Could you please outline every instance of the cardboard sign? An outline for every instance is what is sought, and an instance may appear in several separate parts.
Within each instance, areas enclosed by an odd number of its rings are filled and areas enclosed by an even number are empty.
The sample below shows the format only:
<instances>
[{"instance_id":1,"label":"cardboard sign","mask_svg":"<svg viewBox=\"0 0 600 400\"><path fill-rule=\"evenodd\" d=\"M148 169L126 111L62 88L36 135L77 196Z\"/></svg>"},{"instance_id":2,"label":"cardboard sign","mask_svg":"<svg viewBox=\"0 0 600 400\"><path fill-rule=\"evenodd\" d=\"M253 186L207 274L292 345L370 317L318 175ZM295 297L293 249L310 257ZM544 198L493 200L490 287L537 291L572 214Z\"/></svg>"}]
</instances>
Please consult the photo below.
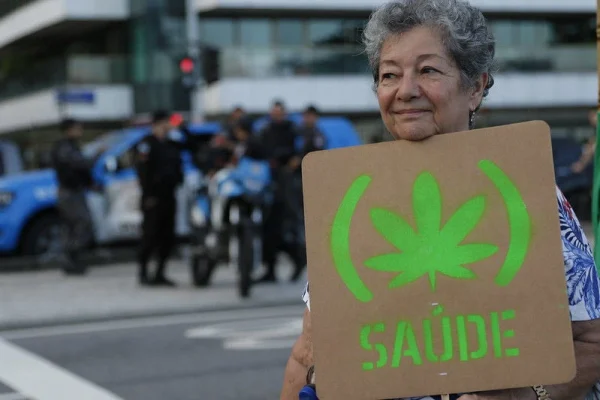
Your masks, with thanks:
<instances>
[{"instance_id":1,"label":"cardboard sign","mask_svg":"<svg viewBox=\"0 0 600 400\"><path fill-rule=\"evenodd\" d=\"M315 368L320 399L326 400L371 400L501 389L568 382L575 377L575 362L562 251L549 128L544 122L537 121L437 136L421 142L396 141L311 153L303 161L303 171L307 246Z\"/></svg>"}]
</instances>

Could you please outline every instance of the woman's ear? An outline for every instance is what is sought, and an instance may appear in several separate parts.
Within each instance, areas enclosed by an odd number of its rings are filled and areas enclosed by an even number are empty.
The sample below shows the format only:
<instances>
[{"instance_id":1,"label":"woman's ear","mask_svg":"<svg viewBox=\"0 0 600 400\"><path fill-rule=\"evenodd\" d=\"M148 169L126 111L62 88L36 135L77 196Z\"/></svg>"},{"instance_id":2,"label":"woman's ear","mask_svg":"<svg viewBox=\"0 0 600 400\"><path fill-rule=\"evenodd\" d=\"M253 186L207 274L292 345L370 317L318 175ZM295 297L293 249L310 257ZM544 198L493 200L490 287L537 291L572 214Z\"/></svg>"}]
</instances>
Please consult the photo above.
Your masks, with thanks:
<instances>
[{"instance_id":1,"label":"woman's ear","mask_svg":"<svg viewBox=\"0 0 600 400\"><path fill-rule=\"evenodd\" d=\"M469 105L470 111L474 111L481 104L483 97L484 90L487 86L489 79L489 73L483 73L476 82L474 87L472 88L471 92Z\"/></svg>"}]
</instances>

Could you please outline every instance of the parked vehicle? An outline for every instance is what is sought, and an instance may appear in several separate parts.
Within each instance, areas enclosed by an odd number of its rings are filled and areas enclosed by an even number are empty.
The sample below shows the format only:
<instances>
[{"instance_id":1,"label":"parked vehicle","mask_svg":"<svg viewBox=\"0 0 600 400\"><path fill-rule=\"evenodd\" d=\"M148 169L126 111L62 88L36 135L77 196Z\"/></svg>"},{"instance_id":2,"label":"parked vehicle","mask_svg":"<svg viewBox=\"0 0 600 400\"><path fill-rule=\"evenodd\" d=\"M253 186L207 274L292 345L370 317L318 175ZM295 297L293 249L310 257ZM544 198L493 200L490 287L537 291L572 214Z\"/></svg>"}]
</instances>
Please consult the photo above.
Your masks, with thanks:
<instances>
[{"instance_id":1,"label":"parked vehicle","mask_svg":"<svg viewBox=\"0 0 600 400\"><path fill-rule=\"evenodd\" d=\"M4 140L0 140L0 177L19 173L24 170L23 162L20 151L17 145L10 141Z\"/></svg>"},{"instance_id":2,"label":"parked vehicle","mask_svg":"<svg viewBox=\"0 0 600 400\"><path fill-rule=\"evenodd\" d=\"M101 245L139 239L142 215L139 209L140 190L134 168L134 148L149 132L148 128L137 127L107 133L84 145L83 152L90 156L97 153L99 149L106 149L93 166L93 178L101 190L88 192L87 198L95 230L94 235L96 244ZM51 169L13 174L0 179L0 252L9 255L41 255L57 251L60 246L61 236L61 221L56 207L57 195L57 184L55 172ZM192 164L190 153L184 152L183 159L185 174L184 184L177 191L177 205L176 230L178 237L186 236L189 232L188 204L200 180L200 171ZM221 125L214 123L189 126L192 134L212 136L219 131Z\"/></svg>"}]
</instances>

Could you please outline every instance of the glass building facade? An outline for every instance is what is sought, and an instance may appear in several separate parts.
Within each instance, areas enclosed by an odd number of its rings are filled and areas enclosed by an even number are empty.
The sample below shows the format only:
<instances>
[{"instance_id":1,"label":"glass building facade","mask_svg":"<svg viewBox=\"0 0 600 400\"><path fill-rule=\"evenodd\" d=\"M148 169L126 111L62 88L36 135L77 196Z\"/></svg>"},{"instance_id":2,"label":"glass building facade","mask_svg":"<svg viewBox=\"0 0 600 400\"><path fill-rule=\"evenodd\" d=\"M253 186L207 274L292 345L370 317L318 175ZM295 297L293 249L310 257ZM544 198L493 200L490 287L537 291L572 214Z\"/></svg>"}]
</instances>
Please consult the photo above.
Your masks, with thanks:
<instances>
[{"instance_id":1,"label":"glass building facade","mask_svg":"<svg viewBox=\"0 0 600 400\"><path fill-rule=\"evenodd\" d=\"M266 77L312 75L361 74L368 73L366 58L360 43L362 31L367 19L363 18L271 18L267 17L245 18L201 17L201 40L218 52L220 77ZM537 17L497 17L491 14L488 18L497 42L497 57L501 72L579 72L596 71L596 55L595 16L577 15Z\"/></svg>"}]
</instances>

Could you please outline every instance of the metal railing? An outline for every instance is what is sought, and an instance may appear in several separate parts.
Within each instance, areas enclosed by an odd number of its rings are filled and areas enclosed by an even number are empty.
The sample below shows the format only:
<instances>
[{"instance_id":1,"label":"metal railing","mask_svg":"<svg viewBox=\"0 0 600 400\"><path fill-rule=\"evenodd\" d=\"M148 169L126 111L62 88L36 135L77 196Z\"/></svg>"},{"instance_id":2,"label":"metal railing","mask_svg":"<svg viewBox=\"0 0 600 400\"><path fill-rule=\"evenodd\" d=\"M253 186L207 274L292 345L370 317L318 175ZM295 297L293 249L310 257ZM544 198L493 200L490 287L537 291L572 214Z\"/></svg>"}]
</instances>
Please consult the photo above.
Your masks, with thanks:
<instances>
[{"instance_id":1,"label":"metal railing","mask_svg":"<svg viewBox=\"0 0 600 400\"><path fill-rule=\"evenodd\" d=\"M253 48L234 47L221 49L219 53L220 76L224 78L231 77L249 77L256 78L315 75L365 74L369 72L366 56L360 46L333 46L316 48L304 47L274 48ZM596 46L592 45L571 45L547 47L498 48L496 53L501 72L587 72L596 70Z\"/></svg>"},{"instance_id":2,"label":"metal railing","mask_svg":"<svg viewBox=\"0 0 600 400\"><path fill-rule=\"evenodd\" d=\"M361 74L368 73L368 65L366 57L360 47L350 46L351 47L321 48L316 49L303 47L297 48L292 47L275 49L269 48L262 49L230 48L223 49L219 55L220 73L221 77L271 77L315 75Z\"/></svg>"}]
</instances>

